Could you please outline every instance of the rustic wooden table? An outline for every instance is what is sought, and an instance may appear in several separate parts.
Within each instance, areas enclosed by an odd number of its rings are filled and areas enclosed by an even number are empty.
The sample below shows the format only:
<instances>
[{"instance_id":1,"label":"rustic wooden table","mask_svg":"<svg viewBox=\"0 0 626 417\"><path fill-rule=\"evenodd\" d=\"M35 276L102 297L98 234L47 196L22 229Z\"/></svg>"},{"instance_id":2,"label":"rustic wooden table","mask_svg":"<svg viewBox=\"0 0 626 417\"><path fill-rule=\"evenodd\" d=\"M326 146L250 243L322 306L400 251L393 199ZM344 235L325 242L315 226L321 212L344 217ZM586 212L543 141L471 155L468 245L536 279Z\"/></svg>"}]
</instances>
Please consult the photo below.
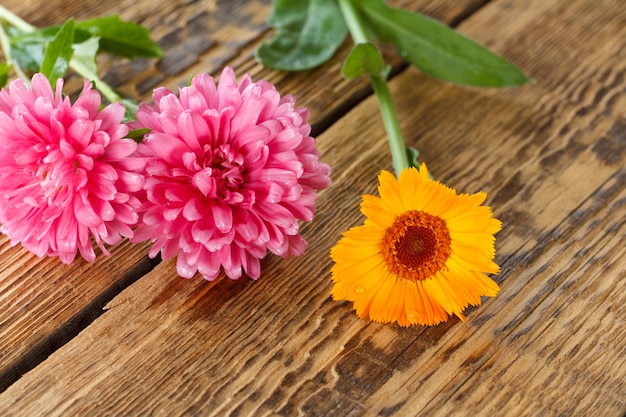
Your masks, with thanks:
<instances>
[{"instance_id":1,"label":"rustic wooden table","mask_svg":"<svg viewBox=\"0 0 626 417\"><path fill-rule=\"evenodd\" d=\"M148 246L122 244L92 265L80 260L66 267L55 258L40 259L0 238L0 416L184 415L387 416L619 416L626 412L626 236L626 6L622 0L397 0L390 3L438 17L521 67L535 83L511 90L460 88L437 81L405 66L387 50L395 69L390 83L407 141L419 149L437 178L463 192L486 191L497 218L505 223L497 242L500 295L467 312L467 323L454 318L440 326L404 328L359 320L350 303L332 301L329 250L345 229L362 221L358 208L361 193L375 193L377 171L392 168L378 109L365 80L345 81L338 71L351 42L347 41L334 60L315 70L294 74L264 69L252 59L255 46L272 35L265 22L270 10L270 0L228 1L139 0L66 2L61 0L2 0L3 5L38 26L60 23L72 15L77 19L114 14L147 26L166 53L165 59L126 61L103 57L104 79L132 98L148 100L155 85L176 87L201 71L217 76L224 65L273 82L283 94L296 94L299 104L309 107L323 161L332 166L334 184L318 199L318 217L302 229L310 245L305 256L285 261L272 255L263 260L261 280L186 280L176 276L174 260L160 262L147 258ZM80 79L71 76L69 83L79 87Z\"/></svg>"}]
</instances>

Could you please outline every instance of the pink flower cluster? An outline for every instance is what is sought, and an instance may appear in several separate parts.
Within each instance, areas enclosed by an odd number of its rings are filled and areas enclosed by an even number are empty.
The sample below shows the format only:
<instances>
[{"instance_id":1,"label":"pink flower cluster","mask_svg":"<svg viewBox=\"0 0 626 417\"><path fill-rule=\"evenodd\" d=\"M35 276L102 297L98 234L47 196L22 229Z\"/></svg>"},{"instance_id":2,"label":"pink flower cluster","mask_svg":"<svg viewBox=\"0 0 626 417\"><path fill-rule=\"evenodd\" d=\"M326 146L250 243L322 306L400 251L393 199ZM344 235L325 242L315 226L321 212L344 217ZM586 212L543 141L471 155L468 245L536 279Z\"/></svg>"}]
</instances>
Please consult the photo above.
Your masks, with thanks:
<instances>
[{"instance_id":1,"label":"pink flower cluster","mask_svg":"<svg viewBox=\"0 0 626 417\"><path fill-rule=\"evenodd\" d=\"M160 252L164 260L177 255L177 272L184 277L193 277L197 271L206 279L215 279L222 271L233 280L245 274L256 279L260 274L260 260L269 252L285 257L302 254L307 244L299 233L299 223L313 220L317 191L330 186L330 168L320 161L315 141L310 135L307 109L295 107L295 99L290 96L281 97L273 85L265 81L253 82L247 74L238 84L233 69L225 68L217 84L206 74L198 75L177 95L165 88L157 88L153 94L153 103L140 103L135 123L123 124L124 109L121 104L111 104L100 111L100 96L87 81L83 91L74 104L61 95L63 80L58 80L55 93L42 75L34 75L31 89L22 81L14 81L0 92L0 229L10 237L12 244L19 243L39 256L59 256L64 263L72 262L78 251L89 262L95 258L92 240L108 255L104 244L113 245L126 236L133 242L152 241L151 258ZM130 129L146 128L150 130L139 144L125 137Z\"/></svg>"},{"instance_id":2,"label":"pink flower cluster","mask_svg":"<svg viewBox=\"0 0 626 417\"><path fill-rule=\"evenodd\" d=\"M92 240L108 255L104 243L112 245L133 234L131 227L137 223L140 201L135 195L144 185L143 175L137 171L141 167L140 160L132 157L138 146L132 139L124 139L129 128L121 123L125 112L122 104L114 102L100 111L101 95L86 81L82 94L72 106L69 98L62 96L63 79L59 79L54 93L46 77L37 73L32 79L32 89L22 80L13 81L8 88L0 90L0 221L2 233L9 236L13 245L19 243L40 257L45 255L58 256L63 263L72 263L78 251L88 262L95 259Z\"/></svg>"}]
</instances>

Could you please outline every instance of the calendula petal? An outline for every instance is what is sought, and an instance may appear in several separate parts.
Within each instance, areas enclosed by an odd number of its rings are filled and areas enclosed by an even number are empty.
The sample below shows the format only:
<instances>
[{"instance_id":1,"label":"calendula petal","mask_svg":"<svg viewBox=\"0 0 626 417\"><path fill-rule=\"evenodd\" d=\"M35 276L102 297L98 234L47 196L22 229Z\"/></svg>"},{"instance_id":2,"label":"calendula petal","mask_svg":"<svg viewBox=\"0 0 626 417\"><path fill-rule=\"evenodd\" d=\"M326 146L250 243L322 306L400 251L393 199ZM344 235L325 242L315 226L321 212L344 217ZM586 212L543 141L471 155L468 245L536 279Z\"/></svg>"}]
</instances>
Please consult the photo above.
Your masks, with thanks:
<instances>
[{"instance_id":1,"label":"calendula petal","mask_svg":"<svg viewBox=\"0 0 626 417\"><path fill-rule=\"evenodd\" d=\"M496 296L500 287L485 273L498 273L499 267L493 260L495 256L495 233L501 229L500 221L493 218L491 208L481 205L487 197L484 193L458 195L454 190L430 178L426 165L422 164L419 170L412 168L402 171L398 180L390 173L383 170L379 176L379 197L367 195L363 197L361 209L366 218L364 225L351 228L330 252L335 264L331 270L334 285L332 293L334 299L353 301L358 316L380 322L395 322L402 326L416 325L434 325L447 320L453 314L464 320L463 310L468 306L481 304L481 296Z\"/></svg>"}]
</instances>

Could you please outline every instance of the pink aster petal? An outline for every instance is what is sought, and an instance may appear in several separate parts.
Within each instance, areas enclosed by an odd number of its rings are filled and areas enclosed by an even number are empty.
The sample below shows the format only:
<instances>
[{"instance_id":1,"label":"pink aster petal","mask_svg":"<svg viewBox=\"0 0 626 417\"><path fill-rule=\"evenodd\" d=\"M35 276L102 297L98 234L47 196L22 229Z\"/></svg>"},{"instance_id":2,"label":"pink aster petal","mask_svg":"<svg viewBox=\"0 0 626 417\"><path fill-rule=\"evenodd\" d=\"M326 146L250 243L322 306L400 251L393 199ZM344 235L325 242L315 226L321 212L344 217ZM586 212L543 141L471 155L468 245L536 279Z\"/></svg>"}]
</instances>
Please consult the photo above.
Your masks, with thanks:
<instances>
[{"instance_id":1,"label":"pink aster petal","mask_svg":"<svg viewBox=\"0 0 626 417\"><path fill-rule=\"evenodd\" d=\"M97 117L100 108L101 100L100 94L95 90L92 89L92 84L87 80L85 79L83 91L76 101L71 110L78 115L78 113L87 113L79 115L93 120ZM59 85L59 81L57 81L57 89L60 93ZM109 116L115 119L115 115Z\"/></svg>"},{"instance_id":2,"label":"pink aster petal","mask_svg":"<svg viewBox=\"0 0 626 417\"><path fill-rule=\"evenodd\" d=\"M133 241L150 240L154 243L149 255L155 257L160 251L164 259L176 254L178 275L189 278L198 272L207 280L216 279L222 270L232 280L245 274L254 280L260 276L260 260L269 252L285 257L302 254L307 243L298 234L300 222L311 220L315 212L315 202L318 191L330 185L330 167L320 162L314 139L309 137L308 110L294 107L295 97L281 97L272 84L264 81L255 82L246 74L238 84L233 69L228 67L223 71L217 84L208 74L194 76L189 86L180 89L180 98L175 97L169 90L158 89L153 92L153 104L140 104L134 128L145 127L152 129L138 148L135 155L146 160L143 172L146 178L141 199L141 216Z\"/></svg>"},{"instance_id":3,"label":"pink aster petal","mask_svg":"<svg viewBox=\"0 0 626 417\"><path fill-rule=\"evenodd\" d=\"M117 184L117 188L118 192L125 193L133 193L142 189L144 181L144 177L140 174L133 172L119 169L119 166L116 172L117 172L117 177L119 180ZM120 199L115 199L118 201Z\"/></svg>"},{"instance_id":4,"label":"pink aster petal","mask_svg":"<svg viewBox=\"0 0 626 417\"><path fill-rule=\"evenodd\" d=\"M219 254L214 252L210 252L206 250L201 252L196 264L197 266L197 270L205 279L210 280L214 280L218 277L221 270L221 262L219 258Z\"/></svg>"},{"instance_id":5,"label":"pink aster petal","mask_svg":"<svg viewBox=\"0 0 626 417\"><path fill-rule=\"evenodd\" d=\"M200 143L206 143L206 138L209 137L210 133L209 125L199 113L194 113L190 111L187 111L182 113L178 119L178 131L187 145L193 152L201 153L202 149Z\"/></svg>"},{"instance_id":6,"label":"pink aster petal","mask_svg":"<svg viewBox=\"0 0 626 417\"><path fill-rule=\"evenodd\" d=\"M153 91L153 95L152 97L155 104L154 106L149 104L142 103L142 105L146 105L146 106L150 107L158 112L158 106L162 106L161 101L164 97L175 95L171 90L165 87L158 87ZM165 107L161 109L166 110ZM182 109L178 111L179 113Z\"/></svg>"},{"instance_id":7,"label":"pink aster petal","mask_svg":"<svg viewBox=\"0 0 626 417\"><path fill-rule=\"evenodd\" d=\"M101 217L96 213L90 203L89 203L84 196L83 198L74 198L74 213L76 218L80 218L82 224L88 227L97 227L102 221Z\"/></svg>"},{"instance_id":8,"label":"pink aster petal","mask_svg":"<svg viewBox=\"0 0 626 417\"><path fill-rule=\"evenodd\" d=\"M144 142L145 144L150 146L150 148L159 158L165 162L173 165L178 163L182 155L189 150L185 143L177 138L166 134L154 131L145 136Z\"/></svg>"},{"instance_id":9,"label":"pink aster petal","mask_svg":"<svg viewBox=\"0 0 626 417\"><path fill-rule=\"evenodd\" d=\"M240 108L242 101L241 93L238 88L234 71L231 67L226 67L221 74L219 82L217 86L217 91L219 104L217 105L221 108L233 107L236 111Z\"/></svg>"},{"instance_id":10,"label":"pink aster petal","mask_svg":"<svg viewBox=\"0 0 626 417\"><path fill-rule=\"evenodd\" d=\"M31 99L39 97L46 98L53 103L55 99L52 88L47 78L42 74L38 73L33 76L31 80L32 92L32 96L28 97ZM25 99L26 94L31 95L31 91L24 88L26 85L24 81L20 80L16 85L18 89L15 93L15 98ZM62 80L57 80L57 87L60 83L61 87L63 84ZM25 104L31 104L30 102Z\"/></svg>"},{"instance_id":11,"label":"pink aster petal","mask_svg":"<svg viewBox=\"0 0 626 417\"><path fill-rule=\"evenodd\" d=\"M128 130L128 126L121 124L115 122L124 118L125 110L124 106L120 103L112 103L102 109L96 119L102 121L99 129L103 131L110 132L111 135L119 138L126 136ZM111 133L115 133L115 135L111 134Z\"/></svg>"},{"instance_id":12,"label":"pink aster petal","mask_svg":"<svg viewBox=\"0 0 626 417\"><path fill-rule=\"evenodd\" d=\"M142 201L125 193L143 190L143 173L129 171L127 158L135 151L136 145L122 138L129 128L121 123L125 111L119 103L100 110L101 98L88 81L78 99L72 104L69 98L62 96L63 79L58 79L54 91L43 74L34 74L30 88L21 80L14 81L6 88L0 90L0 221L2 233L8 235L13 245L18 243L38 256L58 256L63 263L72 262L79 253L87 262L95 259L92 241L98 245L103 253L109 254L103 243L112 244L132 235L132 227L138 220L137 210Z\"/></svg>"},{"instance_id":13,"label":"pink aster petal","mask_svg":"<svg viewBox=\"0 0 626 417\"><path fill-rule=\"evenodd\" d=\"M233 223L232 209L224 203L217 200L213 207L213 211L212 213L213 217L216 227L220 232L225 233L229 232L232 229Z\"/></svg>"},{"instance_id":14,"label":"pink aster petal","mask_svg":"<svg viewBox=\"0 0 626 417\"><path fill-rule=\"evenodd\" d=\"M200 113L207 109L213 109L218 108L219 103L218 102L217 88L212 78L207 74L199 74L193 78L192 83L191 83L194 90L198 92L202 96L205 101L205 108L198 108L196 111Z\"/></svg>"},{"instance_id":15,"label":"pink aster petal","mask_svg":"<svg viewBox=\"0 0 626 417\"><path fill-rule=\"evenodd\" d=\"M167 112L178 115L185 110L177 97L173 93L169 93L164 95L159 99L153 96L156 102L161 109Z\"/></svg>"},{"instance_id":16,"label":"pink aster petal","mask_svg":"<svg viewBox=\"0 0 626 417\"><path fill-rule=\"evenodd\" d=\"M135 141L128 139L119 139L108 145L104 151L103 157L108 159L117 160L125 158L133 154L137 150L137 145Z\"/></svg>"},{"instance_id":17,"label":"pink aster petal","mask_svg":"<svg viewBox=\"0 0 626 417\"><path fill-rule=\"evenodd\" d=\"M207 108L207 97L204 96L203 91L193 87L185 87L180 90L180 101L182 106L187 109L197 114L201 114L203 110Z\"/></svg>"},{"instance_id":18,"label":"pink aster petal","mask_svg":"<svg viewBox=\"0 0 626 417\"><path fill-rule=\"evenodd\" d=\"M258 258L254 256L244 252L244 257L242 260L242 265L248 276L253 279L259 279L261 271L260 262Z\"/></svg>"},{"instance_id":19,"label":"pink aster petal","mask_svg":"<svg viewBox=\"0 0 626 417\"><path fill-rule=\"evenodd\" d=\"M189 200L184 206L183 211L183 215L187 221L194 221L198 220L202 218L206 215L205 207L202 203L202 199L198 197Z\"/></svg>"},{"instance_id":20,"label":"pink aster petal","mask_svg":"<svg viewBox=\"0 0 626 417\"><path fill-rule=\"evenodd\" d=\"M177 261L176 267L178 275L184 278L192 278L195 274L198 268L198 264L189 264L185 256L181 254L178 256Z\"/></svg>"}]
</instances>

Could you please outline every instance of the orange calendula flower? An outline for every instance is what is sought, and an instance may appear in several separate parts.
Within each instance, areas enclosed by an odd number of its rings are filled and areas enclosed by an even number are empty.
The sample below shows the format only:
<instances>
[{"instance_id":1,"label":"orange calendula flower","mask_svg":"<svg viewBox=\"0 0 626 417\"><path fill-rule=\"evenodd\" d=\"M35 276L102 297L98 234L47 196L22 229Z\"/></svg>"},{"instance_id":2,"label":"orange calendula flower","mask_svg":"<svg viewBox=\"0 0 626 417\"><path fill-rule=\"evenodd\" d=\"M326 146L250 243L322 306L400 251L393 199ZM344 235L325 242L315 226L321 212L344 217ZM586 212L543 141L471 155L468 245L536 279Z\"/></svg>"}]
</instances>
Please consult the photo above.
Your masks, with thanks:
<instances>
[{"instance_id":1,"label":"orange calendula flower","mask_svg":"<svg viewBox=\"0 0 626 417\"><path fill-rule=\"evenodd\" d=\"M485 193L459 195L452 189L430 178L426 167L423 163L419 170L412 168L402 171L398 179L385 170L379 176L379 197L364 194L361 210L366 217L364 224L349 229L330 252L335 264L332 269L332 278L335 284L332 291L333 299L353 301L357 316L379 322L398 322L402 327L413 324L432 325L445 321L453 314L464 320L463 310L469 305L480 305L482 296L496 296L500 287L484 273L499 273L499 267L494 262L494 234L500 230L502 222L493 218L490 207L481 205L487 197Z\"/></svg>"}]
</instances>

